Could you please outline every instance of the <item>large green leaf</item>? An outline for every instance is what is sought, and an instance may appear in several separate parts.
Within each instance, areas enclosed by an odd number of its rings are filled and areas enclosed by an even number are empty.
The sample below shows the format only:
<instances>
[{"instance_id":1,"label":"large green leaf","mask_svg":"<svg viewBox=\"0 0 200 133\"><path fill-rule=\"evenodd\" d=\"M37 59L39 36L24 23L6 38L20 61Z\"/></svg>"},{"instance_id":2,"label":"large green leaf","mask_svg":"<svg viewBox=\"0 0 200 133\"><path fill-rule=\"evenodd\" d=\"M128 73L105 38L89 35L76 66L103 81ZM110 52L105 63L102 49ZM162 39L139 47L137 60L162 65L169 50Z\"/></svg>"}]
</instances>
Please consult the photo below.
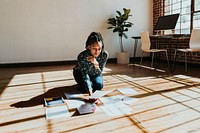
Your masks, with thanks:
<instances>
[{"instance_id":1,"label":"large green leaf","mask_svg":"<svg viewBox=\"0 0 200 133\"><path fill-rule=\"evenodd\" d=\"M128 36L124 33L121 35L124 36L127 40Z\"/></svg>"},{"instance_id":2,"label":"large green leaf","mask_svg":"<svg viewBox=\"0 0 200 133\"><path fill-rule=\"evenodd\" d=\"M129 9L123 8L123 10L125 14L129 14L131 10Z\"/></svg>"},{"instance_id":3,"label":"large green leaf","mask_svg":"<svg viewBox=\"0 0 200 133\"><path fill-rule=\"evenodd\" d=\"M116 11L119 16L121 16L121 12L120 11Z\"/></svg>"},{"instance_id":4,"label":"large green leaf","mask_svg":"<svg viewBox=\"0 0 200 133\"><path fill-rule=\"evenodd\" d=\"M106 29L113 29L114 34L116 32L118 32L118 36L121 38L123 37L127 39L129 37L124 33L128 31L128 28L132 27L133 23L132 22L128 22L129 17L133 15L130 15L131 10L129 9L123 8L123 15L120 11L116 11L117 15L113 18L109 18L108 20L108 24L111 25ZM121 51L123 51L122 43L120 43L121 47Z\"/></svg>"}]
</instances>

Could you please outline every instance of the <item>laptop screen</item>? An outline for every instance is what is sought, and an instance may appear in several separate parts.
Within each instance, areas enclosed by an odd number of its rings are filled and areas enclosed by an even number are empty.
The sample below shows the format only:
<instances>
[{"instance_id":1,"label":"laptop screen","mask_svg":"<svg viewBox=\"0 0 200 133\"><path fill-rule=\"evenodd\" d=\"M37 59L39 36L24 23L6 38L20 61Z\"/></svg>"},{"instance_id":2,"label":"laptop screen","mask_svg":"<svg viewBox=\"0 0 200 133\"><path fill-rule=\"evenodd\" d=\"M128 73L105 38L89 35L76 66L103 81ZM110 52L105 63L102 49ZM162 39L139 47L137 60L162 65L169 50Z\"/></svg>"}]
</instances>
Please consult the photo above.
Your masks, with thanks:
<instances>
[{"instance_id":1,"label":"laptop screen","mask_svg":"<svg viewBox=\"0 0 200 133\"><path fill-rule=\"evenodd\" d=\"M159 17L157 23L155 27L155 30L167 30L174 29L176 25L177 21L179 17L179 14L175 14L171 15L168 15Z\"/></svg>"}]
</instances>

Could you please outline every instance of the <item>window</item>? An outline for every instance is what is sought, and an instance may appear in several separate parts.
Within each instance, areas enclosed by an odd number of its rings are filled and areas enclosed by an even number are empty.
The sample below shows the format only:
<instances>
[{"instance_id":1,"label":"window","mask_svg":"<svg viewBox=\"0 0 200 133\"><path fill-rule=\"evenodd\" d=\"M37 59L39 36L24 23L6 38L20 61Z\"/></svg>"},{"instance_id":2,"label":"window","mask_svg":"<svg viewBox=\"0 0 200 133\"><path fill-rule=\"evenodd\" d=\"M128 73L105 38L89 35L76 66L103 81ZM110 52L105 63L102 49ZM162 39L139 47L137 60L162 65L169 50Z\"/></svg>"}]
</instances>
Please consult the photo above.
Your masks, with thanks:
<instances>
[{"instance_id":1,"label":"window","mask_svg":"<svg viewBox=\"0 0 200 133\"><path fill-rule=\"evenodd\" d=\"M164 0L164 15L169 15L173 14L180 13L180 14L177 24L175 28L175 33L178 34L188 34L190 33L191 21L191 0ZM199 19L198 20L199 22Z\"/></svg>"},{"instance_id":2,"label":"window","mask_svg":"<svg viewBox=\"0 0 200 133\"><path fill-rule=\"evenodd\" d=\"M200 28L200 0L194 0L194 7L193 20L193 28Z\"/></svg>"},{"instance_id":3,"label":"window","mask_svg":"<svg viewBox=\"0 0 200 133\"><path fill-rule=\"evenodd\" d=\"M169 15L173 14L180 13L179 19L176 26L175 31L176 34L190 34L191 29L198 28L200 28L200 0L164 0L164 15Z\"/></svg>"}]
</instances>

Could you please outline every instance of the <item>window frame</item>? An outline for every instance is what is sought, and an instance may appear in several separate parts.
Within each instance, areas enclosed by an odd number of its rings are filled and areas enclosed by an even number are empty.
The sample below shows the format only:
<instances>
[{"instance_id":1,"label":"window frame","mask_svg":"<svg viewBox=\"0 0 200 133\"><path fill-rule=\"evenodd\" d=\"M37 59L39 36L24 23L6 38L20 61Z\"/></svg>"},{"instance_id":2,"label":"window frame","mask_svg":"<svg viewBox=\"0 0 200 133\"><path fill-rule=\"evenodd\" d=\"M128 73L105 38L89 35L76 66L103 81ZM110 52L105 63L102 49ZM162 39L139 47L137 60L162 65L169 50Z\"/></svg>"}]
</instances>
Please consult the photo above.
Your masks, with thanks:
<instances>
[{"instance_id":1,"label":"window frame","mask_svg":"<svg viewBox=\"0 0 200 133\"><path fill-rule=\"evenodd\" d=\"M181 0L177 2L171 2L173 1L171 0L170 1L171 3L169 5L165 5L167 1L165 0L161 1L163 2L163 14L165 15L169 15L177 13L180 13L180 15L179 19L183 19L182 18L183 16L187 16L187 12L183 14L182 14L181 10L182 11L184 7L183 8L183 4L182 6L181 3L185 1L183 0ZM199 13L200 16L200 7L199 10L195 10L195 0L189 0L190 2L190 12L188 12L190 16L188 17L190 17L189 24L190 22L189 27L189 32L190 34L194 26L194 20L195 14ZM174 11L176 10L170 9L173 7L173 4L178 4L176 3L180 3L180 5L179 12L172 12ZM182 26L183 23L182 22L178 22L177 24L179 23L180 25L178 29L176 30L179 30L179 33L182 34L184 29ZM167 13L166 9L167 7L169 11L167 12L170 14L165 14ZM199 18L198 20L200 21ZM172 7L170 7L171 5ZM178 20L180 21L182 20L180 20ZM200 28L199 26L198 28ZM187 31L187 28L186 29Z\"/></svg>"}]
</instances>

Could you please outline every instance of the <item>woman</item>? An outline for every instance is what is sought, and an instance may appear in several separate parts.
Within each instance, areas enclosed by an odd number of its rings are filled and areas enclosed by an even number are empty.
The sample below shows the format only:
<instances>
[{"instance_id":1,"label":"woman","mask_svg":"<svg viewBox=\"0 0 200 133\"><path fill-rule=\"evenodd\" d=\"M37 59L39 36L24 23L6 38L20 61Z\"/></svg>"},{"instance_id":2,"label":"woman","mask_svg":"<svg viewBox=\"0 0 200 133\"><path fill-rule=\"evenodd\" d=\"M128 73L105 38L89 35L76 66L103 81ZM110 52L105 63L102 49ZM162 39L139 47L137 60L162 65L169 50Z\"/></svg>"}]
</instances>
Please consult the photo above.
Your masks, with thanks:
<instances>
[{"instance_id":1,"label":"woman","mask_svg":"<svg viewBox=\"0 0 200 133\"><path fill-rule=\"evenodd\" d=\"M97 90L101 90L103 87L103 81L102 72L104 67L105 67L108 57L108 53L105 49L104 51L104 46L103 39L100 33L94 32L92 32L88 37L86 43L86 50L83 51L79 54L77 59L78 61L77 65L73 68L73 75L75 79L79 86L79 91L82 93L89 93L89 95L90 95Z\"/></svg>"}]
</instances>

